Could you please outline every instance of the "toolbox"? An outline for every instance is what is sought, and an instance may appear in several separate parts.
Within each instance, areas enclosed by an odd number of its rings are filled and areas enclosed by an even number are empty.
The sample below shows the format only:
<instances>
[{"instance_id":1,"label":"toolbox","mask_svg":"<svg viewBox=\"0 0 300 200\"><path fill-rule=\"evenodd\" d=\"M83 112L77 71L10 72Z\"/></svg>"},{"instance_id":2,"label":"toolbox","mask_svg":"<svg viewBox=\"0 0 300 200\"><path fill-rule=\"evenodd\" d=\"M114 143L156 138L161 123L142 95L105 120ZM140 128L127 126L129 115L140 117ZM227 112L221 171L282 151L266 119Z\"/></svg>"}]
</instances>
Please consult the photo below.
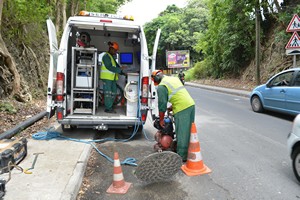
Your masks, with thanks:
<instances>
[{"instance_id":1,"label":"toolbox","mask_svg":"<svg viewBox=\"0 0 300 200\"><path fill-rule=\"evenodd\" d=\"M25 138L22 138L18 139L8 139L0 140L0 174L6 173L14 167L12 166L11 165L10 169L8 167L9 162L11 162L13 164L18 164L26 157L27 153L27 139Z\"/></svg>"}]
</instances>

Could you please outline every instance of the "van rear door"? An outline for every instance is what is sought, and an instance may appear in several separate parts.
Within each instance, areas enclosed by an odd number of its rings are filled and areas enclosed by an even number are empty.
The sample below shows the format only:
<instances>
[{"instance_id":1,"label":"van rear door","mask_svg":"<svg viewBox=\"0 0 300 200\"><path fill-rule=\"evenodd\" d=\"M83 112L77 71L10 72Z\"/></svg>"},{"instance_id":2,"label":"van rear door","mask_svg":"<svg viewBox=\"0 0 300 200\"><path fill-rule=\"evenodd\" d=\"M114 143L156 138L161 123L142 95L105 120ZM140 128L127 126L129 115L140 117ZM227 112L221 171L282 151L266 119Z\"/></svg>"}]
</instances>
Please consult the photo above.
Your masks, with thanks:
<instances>
[{"instance_id":1,"label":"van rear door","mask_svg":"<svg viewBox=\"0 0 300 200\"><path fill-rule=\"evenodd\" d=\"M56 79L57 63L58 53L58 45L55 27L53 23L49 18L46 22L47 24L48 34L49 38L50 52L50 61L48 78L47 97L47 114L48 118L50 118L54 115L55 111L54 112L55 104L55 95L53 95L57 92L55 91Z\"/></svg>"},{"instance_id":2,"label":"van rear door","mask_svg":"<svg viewBox=\"0 0 300 200\"><path fill-rule=\"evenodd\" d=\"M157 94L156 89L152 80L151 81L151 86L150 84L151 89L150 100L150 104L149 104L152 109L152 117L154 116L158 116L157 98ZM161 29L158 29L156 35L155 41L154 43L153 50L151 58L152 59L151 66L151 71L150 75L156 68L156 57L158 45L159 40L161 32Z\"/></svg>"}]
</instances>

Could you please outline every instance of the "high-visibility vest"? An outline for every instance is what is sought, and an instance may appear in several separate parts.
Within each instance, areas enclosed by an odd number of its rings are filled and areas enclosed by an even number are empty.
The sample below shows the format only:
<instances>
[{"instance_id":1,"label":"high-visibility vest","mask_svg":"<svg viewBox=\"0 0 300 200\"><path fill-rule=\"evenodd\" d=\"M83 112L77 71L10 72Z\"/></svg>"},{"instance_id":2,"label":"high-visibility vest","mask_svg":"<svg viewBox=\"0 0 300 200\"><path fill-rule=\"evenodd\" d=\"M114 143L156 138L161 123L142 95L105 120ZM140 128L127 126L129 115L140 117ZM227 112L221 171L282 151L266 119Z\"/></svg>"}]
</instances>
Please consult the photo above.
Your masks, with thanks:
<instances>
[{"instance_id":1,"label":"high-visibility vest","mask_svg":"<svg viewBox=\"0 0 300 200\"><path fill-rule=\"evenodd\" d=\"M100 75L100 79L111 80L118 80L118 74L111 71L107 69L104 62L102 62ZM103 56L108 55L110 57L111 61L113 67L116 67L117 65L115 60L111 54L107 53Z\"/></svg>"},{"instance_id":2,"label":"high-visibility vest","mask_svg":"<svg viewBox=\"0 0 300 200\"><path fill-rule=\"evenodd\" d=\"M163 85L167 87L168 91L168 100L172 105L173 110L173 114L175 114L195 104L194 100L192 98L189 94L185 87L182 84L178 77L172 77L164 76L162 80L159 85Z\"/></svg>"}]
</instances>

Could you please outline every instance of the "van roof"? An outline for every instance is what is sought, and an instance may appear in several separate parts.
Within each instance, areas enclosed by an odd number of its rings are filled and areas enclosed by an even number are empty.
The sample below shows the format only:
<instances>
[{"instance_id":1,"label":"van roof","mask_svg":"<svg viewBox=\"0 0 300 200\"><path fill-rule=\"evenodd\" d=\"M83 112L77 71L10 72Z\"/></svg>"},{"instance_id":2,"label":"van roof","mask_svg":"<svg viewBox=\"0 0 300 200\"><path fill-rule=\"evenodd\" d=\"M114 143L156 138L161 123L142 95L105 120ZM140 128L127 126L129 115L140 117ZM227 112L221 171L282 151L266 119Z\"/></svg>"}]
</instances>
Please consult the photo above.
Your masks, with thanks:
<instances>
[{"instance_id":1,"label":"van roof","mask_svg":"<svg viewBox=\"0 0 300 200\"><path fill-rule=\"evenodd\" d=\"M83 16L73 16L75 17L70 17L68 21L68 24L79 28L82 29L104 30L110 31L115 30L113 31L128 32L132 32L132 33L136 32L140 30L142 26L138 24L137 24L133 21L124 20L118 19L111 19L107 21L108 18L91 17Z\"/></svg>"},{"instance_id":2,"label":"van roof","mask_svg":"<svg viewBox=\"0 0 300 200\"><path fill-rule=\"evenodd\" d=\"M68 24L75 26L79 28L87 29L102 30L108 30L114 26L113 30L120 29L117 31L132 32L136 32L136 31L141 29L142 26L133 21L133 17L129 16L125 16L123 17L119 15L102 13L90 12L85 11L81 11L79 16L74 16L69 18L68 20Z\"/></svg>"}]
</instances>

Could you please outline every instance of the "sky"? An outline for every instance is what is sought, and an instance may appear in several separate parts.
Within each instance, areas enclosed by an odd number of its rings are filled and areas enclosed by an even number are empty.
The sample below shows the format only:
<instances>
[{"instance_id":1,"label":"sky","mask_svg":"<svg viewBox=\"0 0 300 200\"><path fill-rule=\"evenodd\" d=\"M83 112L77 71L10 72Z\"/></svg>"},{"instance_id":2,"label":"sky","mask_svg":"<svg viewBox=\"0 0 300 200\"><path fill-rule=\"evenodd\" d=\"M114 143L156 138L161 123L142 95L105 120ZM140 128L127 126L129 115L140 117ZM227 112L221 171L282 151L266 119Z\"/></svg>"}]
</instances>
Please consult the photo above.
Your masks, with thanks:
<instances>
[{"instance_id":1,"label":"sky","mask_svg":"<svg viewBox=\"0 0 300 200\"><path fill-rule=\"evenodd\" d=\"M166 9L168 5L170 5L174 4L178 7L182 8L183 7L187 4L187 0L132 0L132 1L126 4L119 9L118 14L123 15L132 15L134 18L136 22L143 24L150 21L158 16L158 14Z\"/></svg>"}]
</instances>

